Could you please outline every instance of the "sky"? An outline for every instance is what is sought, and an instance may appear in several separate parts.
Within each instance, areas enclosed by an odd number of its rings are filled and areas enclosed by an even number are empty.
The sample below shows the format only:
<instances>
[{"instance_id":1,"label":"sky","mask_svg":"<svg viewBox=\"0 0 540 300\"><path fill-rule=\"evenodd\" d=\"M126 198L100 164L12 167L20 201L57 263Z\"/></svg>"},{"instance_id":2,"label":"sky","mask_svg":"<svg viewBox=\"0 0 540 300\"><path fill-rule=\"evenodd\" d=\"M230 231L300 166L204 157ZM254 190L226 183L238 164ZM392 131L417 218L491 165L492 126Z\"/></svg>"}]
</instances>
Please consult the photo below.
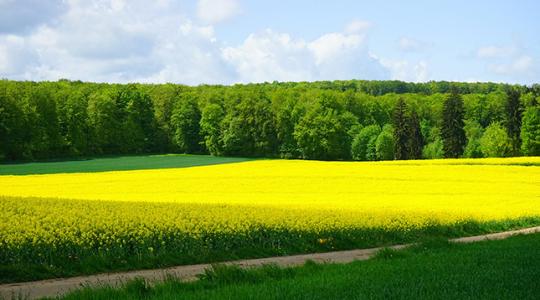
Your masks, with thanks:
<instances>
[{"instance_id":1,"label":"sky","mask_svg":"<svg viewBox=\"0 0 540 300\"><path fill-rule=\"evenodd\" d=\"M157 83L170 82L192 85L284 81L301 81L358 79L375 80L392 79L413 82L440 80L473 82L486 81L527 84L540 83L540 1L532 0L510 1L494 0L402 1L304 0L274 1L264 0L0 0L0 78L37 81L65 79L98 82L142 82Z\"/></svg>"}]
</instances>

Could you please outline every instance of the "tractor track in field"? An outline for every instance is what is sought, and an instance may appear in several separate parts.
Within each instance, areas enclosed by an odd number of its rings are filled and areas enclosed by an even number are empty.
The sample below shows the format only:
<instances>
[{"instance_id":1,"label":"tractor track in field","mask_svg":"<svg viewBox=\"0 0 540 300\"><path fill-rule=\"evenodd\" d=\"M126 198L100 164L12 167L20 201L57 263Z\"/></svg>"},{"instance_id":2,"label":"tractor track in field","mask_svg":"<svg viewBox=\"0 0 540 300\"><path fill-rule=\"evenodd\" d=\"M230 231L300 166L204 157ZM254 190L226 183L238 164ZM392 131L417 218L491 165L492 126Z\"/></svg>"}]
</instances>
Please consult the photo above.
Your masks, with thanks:
<instances>
[{"instance_id":1,"label":"tractor track in field","mask_svg":"<svg viewBox=\"0 0 540 300\"><path fill-rule=\"evenodd\" d=\"M186 281L196 280L198 275L203 273L206 269L210 268L212 264L198 264L196 265L187 265L165 268L101 274L44 280L39 281L5 284L0 285L0 299L9 299L22 297L24 299L34 299L59 296L84 286L95 286L104 285L117 286L127 281L137 278L143 278L149 281L159 281L171 276ZM400 249L408 247L414 244L405 244L385 247L307 254L231 261L219 263L227 265L235 265L245 268L256 267L268 264L274 264L285 267L301 265L310 260L320 263L346 263L358 260L366 260L372 257L383 248ZM540 233L540 226L528 228L475 236L456 238L449 240L458 243L470 243L479 241L504 239L514 235Z\"/></svg>"}]
</instances>

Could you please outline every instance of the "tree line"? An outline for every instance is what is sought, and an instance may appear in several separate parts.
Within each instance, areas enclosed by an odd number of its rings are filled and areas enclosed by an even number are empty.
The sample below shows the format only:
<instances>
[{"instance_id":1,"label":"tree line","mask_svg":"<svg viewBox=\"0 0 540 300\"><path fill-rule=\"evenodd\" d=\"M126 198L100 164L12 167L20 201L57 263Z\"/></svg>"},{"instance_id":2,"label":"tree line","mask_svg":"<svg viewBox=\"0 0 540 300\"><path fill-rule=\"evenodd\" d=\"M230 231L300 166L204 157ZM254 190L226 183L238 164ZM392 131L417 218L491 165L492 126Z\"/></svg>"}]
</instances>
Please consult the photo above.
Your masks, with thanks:
<instances>
[{"instance_id":1,"label":"tree line","mask_svg":"<svg viewBox=\"0 0 540 300\"><path fill-rule=\"evenodd\" d=\"M444 82L410 83L395 81L337 81L253 84L228 86L204 85L193 87L175 84L104 84L62 80L55 82L27 82L0 80L0 159L8 161L127 154L158 153L208 153L213 155L273 157L336 160L372 160L540 155L540 87L489 83L464 83Z\"/></svg>"}]
</instances>

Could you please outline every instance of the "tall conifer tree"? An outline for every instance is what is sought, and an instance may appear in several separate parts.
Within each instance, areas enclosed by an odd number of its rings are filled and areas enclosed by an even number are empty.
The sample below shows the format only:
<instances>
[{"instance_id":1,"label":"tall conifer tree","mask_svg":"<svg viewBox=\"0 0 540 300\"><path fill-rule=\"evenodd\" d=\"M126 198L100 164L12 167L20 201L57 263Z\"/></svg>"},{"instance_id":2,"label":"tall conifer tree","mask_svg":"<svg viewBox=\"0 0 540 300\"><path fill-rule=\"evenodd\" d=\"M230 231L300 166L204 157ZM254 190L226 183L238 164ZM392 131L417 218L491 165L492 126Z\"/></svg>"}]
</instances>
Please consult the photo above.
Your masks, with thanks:
<instances>
[{"instance_id":1,"label":"tall conifer tree","mask_svg":"<svg viewBox=\"0 0 540 300\"><path fill-rule=\"evenodd\" d=\"M443 105L443 112L441 136L443 143L444 156L448 158L456 158L462 155L467 141L464 129L464 104L461 96L455 92L452 92L445 101Z\"/></svg>"},{"instance_id":2,"label":"tall conifer tree","mask_svg":"<svg viewBox=\"0 0 540 300\"><path fill-rule=\"evenodd\" d=\"M522 113L522 109L520 101L520 93L516 88L511 88L507 90L507 98L505 110L506 110L506 128L511 144L511 155L518 155L520 151L521 141L520 137L521 127Z\"/></svg>"},{"instance_id":3,"label":"tall conifer tree","mask_svg":"<svg viewBox=\"0 0 540 300\"><path fill-rule=\"evenodd\" d=\"M423 138L421 131L419 119L416 111L412 111L409 120L409 159L420 159L422 156L422 151L424 143Z\"/></svg>"},{"instance_id":4,"label":"tall conifer tree","mask_svg":"<svg viewBox=\"0 0 540 300\"><path fill-rule=\"evenodd\" d=\"M394 140L394 155L396 160L404 160L409 158L408 151L409 153L409 119L407 115L407 106L403 98L400 98L396 104L393 112L393 116Z\"/></svg>"}]
</instances>

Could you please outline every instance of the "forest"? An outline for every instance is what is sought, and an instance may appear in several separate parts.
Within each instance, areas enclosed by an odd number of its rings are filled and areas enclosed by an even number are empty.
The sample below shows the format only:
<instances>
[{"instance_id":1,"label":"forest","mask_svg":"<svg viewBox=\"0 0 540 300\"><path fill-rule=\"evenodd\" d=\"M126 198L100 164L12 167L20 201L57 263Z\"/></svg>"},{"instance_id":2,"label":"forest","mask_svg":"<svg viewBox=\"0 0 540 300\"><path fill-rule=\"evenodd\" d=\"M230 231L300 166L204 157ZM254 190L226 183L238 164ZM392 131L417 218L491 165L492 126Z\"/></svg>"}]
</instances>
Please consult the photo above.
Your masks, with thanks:
<instances>
[{"instance_id":1,"label":"forest","mask_svg":"<svg viewBox=\"0 0 540 300\"><path fill-rule=\"evenodd\" d=\"M424 83L409 83L397 81L365 81L361 80L240 84L230 86L212 85L188 86L177 84L111 84L61 80L54 82L36 82L0 80L0 161L20 161L151 153L173 153L210 154L217 156L272 157L329 160L379 160L457 157L495 157L540 155L540 85L527 86L492 83L430 82Z\"/></svg>"}]
</instances>

